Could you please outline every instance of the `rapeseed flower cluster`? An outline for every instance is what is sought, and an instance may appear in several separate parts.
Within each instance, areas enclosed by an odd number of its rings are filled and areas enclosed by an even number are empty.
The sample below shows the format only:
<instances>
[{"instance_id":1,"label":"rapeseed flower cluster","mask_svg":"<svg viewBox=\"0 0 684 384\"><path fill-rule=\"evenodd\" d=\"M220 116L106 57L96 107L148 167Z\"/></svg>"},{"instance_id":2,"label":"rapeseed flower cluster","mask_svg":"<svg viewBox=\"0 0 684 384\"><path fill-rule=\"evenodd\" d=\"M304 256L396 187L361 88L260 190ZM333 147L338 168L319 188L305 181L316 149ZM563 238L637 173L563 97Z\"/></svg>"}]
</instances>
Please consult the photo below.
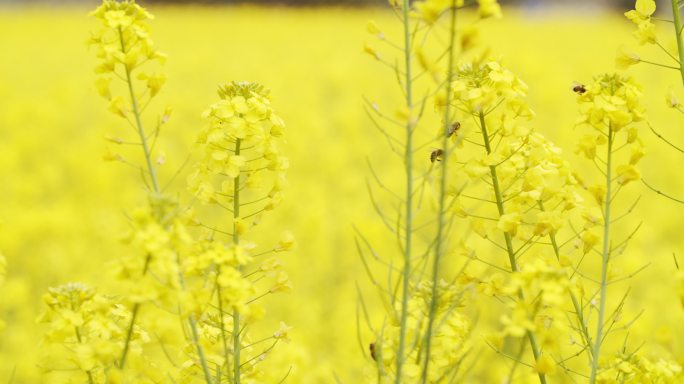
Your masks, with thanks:
<instances>
[{"instance_id":1,"label":"rapeseed flower cluster","mask_svg":"<svg viewBox=\"0 0 684 384\"><path fill-rule=\"evenodd\" d=\"M640 87L632 78L617 74L606 74L597 77L593 83L585 87L586 91L577 96L580 109L580 117L577 122L580 125L585 125L593 128L591 133L580 136L577 152L583 154L588 160L597 161L597 149L607 146L611 135L620 135L625 138L626 146L630 151L625 163L616 165L616 180L619 185L624 185L630 182L640 179L640 173L635 166L644 155L643 145L637 129L633 124L645 120L645 111L640 102L641 92ZM599 189L599 193L593 193L599 204L604 202Z\"/></svg>"},{"instance_id":2,"label":"rapeseed flower cluster","mask_svg":"<svg viewBox=\"0 0 684 384\"><path fill-rule=\"evenodd\" d=\"M40 320L48 325L45 341L48 346L44 369L58 381L67 379L60 371L69 370L71 380L116 383L128 380L160 382L170 379L178 382L235 383L263 382L265 374L256 367L279 342L289 340L289 327L283 323L270 337L250 339L248 326L263 316L265 310L255 302L270 294L290 291L291 284L279 261L270 254L292 250L295 238L287 232L267 250L257 250L256 245L240 237L260 222L262 214L275 208L281 202L288 160L279 153L277 141L283 136L284 123L271 109L267 90L256 84L234 83L219 87L220 100L204 114L211 123L198 139L205 153L189 178L191 190L201 202L217 204L231 212L232 241L225 243L215 237L222 232L198 219L194 207L185 207L165 193L158 180L156 165L151 159L160 126L169 120L169 108L159 118L153 135L144 129L142 113L164 84L165 76L147 71L146 63L152 60L164 61L165 55L155 50L149 35L148 21L153 17L133 1L105 1L92 14L102 22L103 28L92 36L90 42L96 46L99 63L95 71L102 76L95 82L98 93L111 102L108 110L125 119L137 130L137 144L141 147L145 165L138 166L117 154L111 157L139 168L148 191L147 204L129 213L130 229L122 240L135 250L113 262L119 293L115 301L78 282L51 289L46 297L47 312ZM110 88L112 78L122 79L128 91L120 94ZM213 228L207 236L196 237L192 227ZM156 348L163 349L165 360L157 360ZM144 329L154 329L154 342ZM129 141L112 139L117 145ZM142 91L136 89L141 82L144 87Z\"/></svg>"},{"instance_id":3,"label":"rapeseed flower cluster","mask_svg":"<svg viewBox=\"0 0 684 384\"><path fill-rule=\"evenodd\" d=\"M654 361L636 352L623 352L615 355L609 362L606 367L599 375L596 382L602 384L633 383L647 383L670 384L679 383L684 377L681 365L674 361L658 358Z\"/></svg>"},{"instance_id":4,"label":"rapeseed flower cluster","mask_svg":"<svg viewBox=\"0 0 684 384\"><path fill-rule=\"evenodd\" d=\"M48 373L45 379L52 383L75 382L102 383L116 382L119 376L117 363L126 335L126 330L131 314L123 305L117 303L109 297L97 293L93 288L81 283L70 283L50 289L44 297L46 309L39 319L40 323L46 323L48 328L45 333L41 369ZM148 334L135 328L132 340L133 349L139 349L141 344L149 340Z\"/></svg>"},{"instance_id":5,"label":"rapeseed flower cluster","mask_svg":"<svg viewBox=\"0 0 684 384\"><path fill-rule=\"evenodd\" d=\"M114 271L121 284L126 290L128 300L133 304L138 304L146 302L154 302L167 308L171 308L177 305L175 299L182 288L179 279L179 274L184 273L183 262L180 258L180 254L187 254L191 249L193 241L186 227L194 222L191 213L182 210L176 201L166 196L151 195L149 205L137 208L130 215L130 229L121 240L138 252L119 258L115 263Z\"/></svg>"},{"instance_id":6,"label":"rapeseed flower cluster","mask_svg":"<svg viewBox=\"0 0 684 384\"><path fill-rule=\"evenodd\" d=\"M279 204L286 181L284 175L289 166L288 159L279 154L278 144L283 134L284 124L281 118L272 110L267 90L262 86L252 83L241 83L236 82L219 87L220 101L212 105L203 115L210 123L198 136L198 143L202 146L203 158L188 179L189 188L200 200L206 203L226 204L231 205L237 196L233 194L236 181L240 183L238 190L246 189L242 197L266 191L265 196L261 196L257 206L268 212ZM244 233L251 226L238 217L238 235ZM252 225L260 216L256 215L252 220ZM267 179L267 173L271 178Z\"/></svg>"},{"instance_id":7,"label":"rapeseed flower cluster","mask_svg":"<svg viewBox=\"0 0 684 384\"><path fill-rule=\"evenodd\" d=\"M526 85L497 61L467 63L459 68L453 87L454 108L461 114L459 129L453 137L459 147L470 143L477 143L482 150L477 151L472 148L454 148L454 166L463 169L452 180L451 191L459 191L464 185L483 180L490 186L483 191L497 210L495 216L485 216L493 212L477 212L467 207L470 196L467 186L462 195L456 194L453 209L459 216L470 217L471 225L476 233L485 238L495 237L494 231L528 242L556 233L564 221L565 213L583 202L576 190L577 181L568 163L563 157L559 148L524 123L535 115L526 102ZM443 99L437 100L439 106Z\"/></svg>"},{"instance_id":8,"label":"rapeseed flower cluster","mask_svg":"<svg viewBox=\"0 0 684 384\"><path fill-rule=\"evenodd\" d=\"M280 341L287 340L288 326L283 324L272 336L253 341L247 329L264 315L265 309L256 301L271 294L290 291L291 283L279 260L273 257L264 259L272 254L291 250L294 246L294 238L288 231L279 242L265 249L258 249L256 244L246 239L252 229L259 224L264 213L272 210L280 203L286 183L285 172L289 166L288 159L280 154L278 146L284 134L284 123L271 107L268 90L256 83L233 82L219 87L220 101L211 105L203 115L209 125L199 133L197 141L202 153L202 158L188 178L188 188L202 202L220 207L229 213L228 231L219 230L217 226L199 223L209 230L209 236L199 243L191 261L192 269L212 281L216 294L215 303L198 319L209 359L214 364L221 367L232 382L260 382L264 374L257 366ZM229 241L225 242L215 238L217 234L229 235Z\"/></svg>"},{"instance_id":9,"label":"rapeseed flower cluster","mask_svg":"<svg viewBox=\"0 0 684 384\"><path fill-rule=\"evenodd\" d=\"M594 251L600 255L601 274L595 281L599 284L598 297L594 302L597 317L594 337L585 341L587 346L591 348L590 360L591 364L590 382L604 382L611 368L604 365L607 361L600 352L614 324L620 321L624 298L613 311L614 315L609 320L608 286L612 277L609 273L612 259L623 251L624 247L614 246L613 228L616 221L626 215L614 219L613 212L616 198L626 184L640 180L640 173L636 166L644 154L643 145L640 139L638 130L635 124L645 119L645 111L641 103L641 88L632 78L618 74L605 74L596 77L593 82L579 89L577 99L581 114L576 124L591 132L580 137L577 151L595 164L603 179L600 183L592 185L584 185L594 201L593 207L589 207L583 212L584 232L582 236L584 254ZM601 250L594 250L601 243ZM619 244L626 244L626 240Z\"/></svg>"},{"instance_id":10,"label":"rapeseed flower cluster","mask_svg":"<svg viewBox=\"0 0 684 384\"><path fill-rule=\"evenodd\" d=\"M96 48L96 55L100 62L94 71L100 75L95 84L99 94L110 101L109 111L126 118L127 112L123 96L111 93L110 84L113 77L120 77L129 82L133 72L149 61L156 61L163 63L166 59L166 55L155 49L150 37L148 21L153 19L152 15L132 0L121 1L107 0L90 14L102 22L103 27L92 35L88 42ZM150 99L156 95L164 84L166 79L162 74L140 72L135 78L144 83L146 90L146 96Z\"/></svg>"},{"instance_id":11,"label":"rapeseed flower cluster","mask_svg":"<svg viewBox=\"0 0 684 384\"><path fill-rule=\"evenodd\" d=\"M152 147L148 141L150 137L143 124L142 112L158 93L165 80L163 75L142 72L143 65L151 60L164 61L165 55L155 50L149 35L148 22L153 16L133 1L105 1L91 14L102 23L102 28L91 36L89 43L95 47L99 63L95 70L100 76L96 81L96 88L99 94L110 102L108 110L127 120L137 131L137 139L124 142L138 144L143 151L145 165L141 166L129 163L139 169L149 190L147 205L132 212L129 232L122 239L137 251L126 255L113 262L119 293L115 302L78 282L51 289L46 297L48 309L41 320L49 326L44 341L53 347L47 358L51 361L74 360L81 373L86 373L89 382L119 382L123 380L158 380L164 376L150 361L144 346L150 339L142 324L150 319L140 316L142 304L153 304L168 314L179 316L184 322L189 321L194 329L194 314L186 299L181 256L187 252L193 242L185 227L190 220L175 200L162 193L151 157ZM59 350L71 350L74 338L81 344L74 359L67 355L59 356ZM45 364L44 370L58 377L63 368L59 364ZM118 92L110 87L113 78L121 79L126 90ZM136 79L144 83L145 91L137 91L133 73ZM158 120L157 128L168 120L168 111ZM127 162L121 155L115 155L114 159ZM110 317L109 324L98 317ZM121 144L125 140L113 139L114 143ZM103 341L95 338L102 333ZM193 344L198 348L196 336ZM137 357L131 361L131 353ZM170 347L162 343L162 348Z\"/></svg>"},{"instance_id":12,"label":"rapeseed flower cluster","mask_svg":"<svg viewBox=\"0 0 684 384\"><path fill-rule=\"evenodd\" d=\"M452 210L457 215L467 219L474 233L494 246L488 258L475 253L470 257L484 264L497 267L498 272L478 278L480 291L489 296L505 299L508 310L500 319L503 329L494 339L509 337L527 339L535 362L526 364L534 368L540 382L546 382L546 375L556 373L557 357L563 354L561 339L569 339L574 330L567 323L566 304L571 298L579 314L578 301L570 288L572 284L566 267L570 266L567 249L556 241L556 236L577 208L583 205L578 179L560 149L527 124L535 115L526 101L527 85L497 61L475 60L461 65L456 73L451 87L454 93L451 98L459 128L453 135L451 166L458 170L449 180L453 198ZM443 95L437 98L438 107L445 108ZM511 272L508 276L502 275L501 270ZM520 364L522 355L513 364Z\"/></svg>"}]
</instances>

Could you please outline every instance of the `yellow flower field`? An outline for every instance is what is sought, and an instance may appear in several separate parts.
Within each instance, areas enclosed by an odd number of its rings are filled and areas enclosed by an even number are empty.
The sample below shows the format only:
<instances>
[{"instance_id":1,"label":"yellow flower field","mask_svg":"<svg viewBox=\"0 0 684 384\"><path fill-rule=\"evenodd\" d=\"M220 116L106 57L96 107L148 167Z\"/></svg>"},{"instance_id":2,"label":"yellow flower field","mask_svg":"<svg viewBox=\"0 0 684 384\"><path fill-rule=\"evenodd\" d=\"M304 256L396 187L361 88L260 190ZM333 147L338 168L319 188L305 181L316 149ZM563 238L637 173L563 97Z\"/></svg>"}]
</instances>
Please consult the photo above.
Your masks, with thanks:
<instances>
[{"instance_id":1,"label":"yellow flower field","mask_svg":"<svg viewBox=\"0 0 684 384\"><path fill-rule=\"evenodd\" d=\"M168 200L150 198L138 167L146 162L139 145L125 144L137 135L95 86L98 47L86 43L102 24L87 7L0 6L0 211L0 382L25 383L250 382L328 383L395 382L393 378L378 378L378 366L394 371L393 334L375 335L366 324L382 327L393 307L381 297L401 278L386 271L402 267L401 249L376 210L389 211L389 228L406 219L393 211L399 205L382 188L404 194L404 159L394 153L367 113L375 108L396 121L410 120L395 73L373 57L375 49L388 64L401 63L402 52L377 39L378 31L401 47L404 29L390 8L318 8L231 6L166 6L141 3L155 18L149 21L153 47L169 57L164 64L144 63L167 79L142 114L150 133L158 116L165 119L149 155ZM482 204L462 199L449 230L455 237L443 254L442 274L459 282L444 289L456 303L434 309L454 328L438 334L435 349L461 343L455 354L428 358L436 368L464 357L456 383L536 383L543 374L550 383L590 382L591 350L562 322L575 321L569 295L578 283L564 274L586 256L581 272L571 275L584 281L588 324L594 337L601 276L602 217L590 229L586 211L535 224L540 247L562 225L559 243L575 230L587 226L555 259L550 251L542 259L561 262L554 270L532 251L521 259L523 273L510 274L509 258L487 239L523 241L525 219L503 215L492 224L474 217L496 212ZM646 155L614 170L613 188L624 188L612 207L616 219L608 277L605 339L597 365L598 382L610 382L608 369L617 382L684 382L684 306L683 206L648 189L639 179L673 196L684 199L684 178L679 177L682 155L651 132L648 124L673 143L684 143L680 113L666 104L666 97L684 97L680 72L641 63L621 72L641 85L640 107L627 107L628 121L615 135L620 146L634 127ZM510 147L531 145L530 156L509 155L519 166L539 151L551 152L562 173L571 168L582 180L560 187L548 202L575 187L582 192L582 200L601 216L606 191L596 184L605 178L582 151L606 147L579 141L590 129L594 105L608 92L597 75L615 72L618 49L638 51L644 61L675 63L653 44L640 47L632 34L636 27L620 11L607 9L504 9L502 18L478 19L476 8L459 11L459 34L476 24L478 53L489 48L488 76L508 76L505 67L527 85L506 93L518 109L517 98L525 99L535 118L522 124L545 136L510 139ZM490 162L477 169L455 162L479 148L456 149L452 161L436 152L446 101L427 101L412 163L426 200L416 220L416 249L430 243L437 222L428 219L439 207L439 165L452 163L453 181L489 174ZM175 198L183 210L191 206L194 217L178 216L158 228L187 254L230 252L237 277L256 264L275 285L241 288L220 273L221 263L195 261L162 266L147 280L120 282L129 265L142 266L140 248L154 255L146 225L155 220L154 208L174 210ZM226 126L226 103L235 105L243 93L259 100L259 113L270 119L271 138L254 140L277 141L278 151L230 158L235 176L211 168L228 157L211 151L211 129ZM283 187L282 203L251 228L212 197L203 198L201 180L225 189L217 178L237 179L252 160L275 172L264 177L269 201L277 205L270 186ZM273 339L262 345L241 340L246 355L235 363L246 372L242 381L220 371L224 358L218 330L202 323L215 308L207 276L216 278L216 291L260 297L258 309L235 304L229 317L249 323L250 340ZM544 356L535 359L526 342L539 318L528 319L510 298L525 290L539 291L541 314L557 321L542 334ZM99 344L85 352L59 324L76 324L77 336L84 322L65 290L76 290L91 308ZM250 249L236 238L238 233L261 247L272 247L281 265L270 269L235 249ZM140 328L132 331L130 364L120 369L119 358L132 308L139 307ZM258 82L270 90L270 94L229 85L217 96L217 85L237 81ZM460 112L482 111L467 102L469 89L451 89ZM420 382L421 353L396 382ZM411 309L426 314L430 311L431 284L416 284L417 297L428 297L425 308L411 301ZM658 25L662 45L675 53L678 49L669 24ZM426 56L434 59L448 31L426 44ZM111 90L128 103L126 84L114 76ZM436 88L432 79L422 78L416 87L416 97ZM374 263L365 240L392 263L388 265ZM483 200L494 198L485 182L471 191ZM625 99L631 100L632 83L615 79ZM667 373L660 376L638 376L636 368ZM212 378L202 372L202 346ZM465 133L478 123L462 118ZM444 378L432 376L422 382L449 382ZM597 252L581 250L595 240ZM626 352L638 350L640 364ZM373 350L387 343L381 358ZM587 94L572 89L586 84ZM287 183L278 179L287 168ZM546 139L563 151L558 155Z\"/></svg>"}]
</instances>

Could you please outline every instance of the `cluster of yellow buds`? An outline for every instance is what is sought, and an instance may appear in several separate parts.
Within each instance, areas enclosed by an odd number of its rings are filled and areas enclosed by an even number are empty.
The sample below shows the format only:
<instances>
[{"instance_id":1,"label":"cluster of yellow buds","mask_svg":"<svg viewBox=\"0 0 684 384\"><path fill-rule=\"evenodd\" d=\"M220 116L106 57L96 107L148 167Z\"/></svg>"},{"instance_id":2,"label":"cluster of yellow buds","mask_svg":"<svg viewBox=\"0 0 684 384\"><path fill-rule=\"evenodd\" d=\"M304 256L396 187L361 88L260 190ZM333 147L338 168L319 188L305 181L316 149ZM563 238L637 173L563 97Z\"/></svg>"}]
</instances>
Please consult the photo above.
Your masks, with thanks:
<instances>
[{"instance_id":1,"label":"cluster of yellow buds","mask_svg":"<svg viewBox=\"0 0 684 384\"><path fill-rule=\"evenodd\" d=\"M245 190L242 197L249 197L249 193L258 193L266 188L267 192L260 205L265 211L272 210L282 200L282 191L286 183L284 175L289 165L288 159L278 153L278 142L283 134L284 124L282 120L271 108L268 90L259 84L234 82L220 87L218 92L221 100L213 105L204 113L204 117L209 120L209 125L199 134L198 143L203 147L203 158L188 179L189 188L202 201L210 203L234 202L235 179L240 181L239 191ZM273 175L267 187L265 174L269 172ZM241 232L246 229L243 224L237 227Z\"/></svg>"},{"instance_id":2,"label":"cluster of yellow buds","mask_svg":"<svg viewBox=\"0 0 684 384\"><path fill-rule=\"evenodd\" d=\"M598 383L606 384L629 383L652 383L673 384L681 382L684 378L684 371L681 365L675 361L667 360L661 358L657 361L652 361L638 352L623 352L618 354L613 358L608 360L606 365L601 367L597 379Z\"/></svg>"},{"instance_id":3,"label":"cluster of yellow buds","mask_svg":"<svg viewBox=\"0 0 684 384\"><path fill-rule=\"evenodd\" d=\"M193 224L192 218L187 211L183 211L174 200L168 197L152 195L150 199L150 204L135 210L131 213L130 229L122 241L139 251L122 257L115 262L115 272L121 283L127 287L127 299L133 303L154 302L172 310L176 304L175 299L177 292L181 288L179 278L183 266L179 254L186 254L191 248L194 242L187 230L187 226Z\"/></svg>"},{"instance_id":4,"label":"cluster of yellow buds","mask_svg":"<svg viewBox=\"0 0 684 384\"><path fill-rule=\"evenodd\" d=\"M594 82L583 87L583 91L578 93L578 101L580 108L580 117L577 125L588 125L596 130L592 133L581 136L576 150L592 161L596 156L597 147L606 146L610 138L618 134L624 136L627 146L631 149L625 163L616 166L618 184L622 185L640 179L640 173L635 167L644 154L643 144L639 138L638 131L634 124L645 119L645 110L640 101L641 91L639 85L635 83L633 79L619 74L605 74L595 78ZM601 196L600 192L597 196Z\"/></svg>"},{"instance_id":5,"label":"cluster of yellow buds","mask_svg":"<svg viewBox=\"0 0 684 384\"><path fill-rule=\"evenodd\" d=\"M100 75L95 84L99 94L110 101L110 111L122 117L127 117L130 112L125 106L124 97L120 95L113 95L110 86L113 76L122 78L126 81L132 82L132 73L144 63L154 60L164 63L166 55L156 50L150 37L148 21L154 18L151 14L131 0L122 1L106 0L91 14L102 22L103 27L91 36L89 43L96 47L96 53L99 63L95 70ZM139 72L135 78L143 82L147 91L146 96L150 99L156 95L165 82L166 78L163 74Z\"/></svg>"},{"instance_id":6,"label":"cluster of yellow buds","mask_svg":"<svg viewBox=\"0 0 684 384\"><path fill-rule=\"evenodd\" d=\"M106 383L111 370L115 370L117 361L123 347L127 326L131 316L124 306L117 304L107 297L98 293L87 285L80 283L70 283L50 289L44 298L47 309L38 320L49 325L44 337L45 348L41 368L50 374L45 378L50 382L77 382ZM147 342L149 338L145 333L134 327L131 342L134 349L140 349L141 344Z\"/></svg>"},{"instance_id":7,"label":"cluster of yellow buds","mask_svg":"<svg viewBox=\"0 0 684 384\"><path fill-rule=\"evenodd\" d=\"M453 107L465 114L453 138L463 146L467 142L477 142L481 148L459 148L452 157L455 169L464 169L452 178L452 190L457 191L474 181L485 180L483 192L464 191L466 195L480 194L491 197L494 204L498 198L504 209L495 213L482 207L476 212L456 193L453 210L462 217L470 216L472 225L476 233L486 238L494 236L493 230L498 230L524 241L556 233L564 220L566 212L581 204L582 199L576 190L577 181L567 161L563 158L561 150L539 133L535 132L523 123L534 116L526 101L526 85L510 71L497 62L490 61L482 63L475 62L462 65L453 83ZM495 173L499 191L494 190L492 177ZM482 219L491 215L493 220ZM475 120L475 124L468 123Z\"/></svg>"},{"instance_id":8,"label":"cluster of yellow buds","mask_svg":"<svg viewBox=\"0 0 684 384\"><path fill-rule=\"evenodd\" d=\"M487 115L497 108L502 100L505 104L503 110L514 113L514 117L525 117L530 118L534 115L525 100L528 88L526 84L509 70L496 61L473 61L461 65L456 73L456 79L452 82L453 100L457 101L461 107L472 114L477 115L481 113Z\"/></svg>"}]
</instances>

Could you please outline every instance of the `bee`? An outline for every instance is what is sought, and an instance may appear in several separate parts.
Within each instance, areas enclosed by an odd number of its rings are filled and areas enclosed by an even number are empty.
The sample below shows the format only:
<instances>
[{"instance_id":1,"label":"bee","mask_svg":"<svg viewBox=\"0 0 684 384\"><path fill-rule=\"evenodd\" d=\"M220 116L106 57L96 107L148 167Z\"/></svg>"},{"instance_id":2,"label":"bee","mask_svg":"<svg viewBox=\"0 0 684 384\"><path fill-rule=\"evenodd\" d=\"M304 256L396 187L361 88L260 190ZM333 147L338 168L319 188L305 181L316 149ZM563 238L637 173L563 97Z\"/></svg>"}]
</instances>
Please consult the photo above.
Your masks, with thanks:
<instances>
[{"instance_id":1,"label":"bee","mask_svg":"<svg viewBox=\"0 0 684 384\"><path fill-rule=\"evenodd\" d=\"M371 356L373 360L377 361L376 350L376 344L374 343L370 343L369 346L370 356Z\"/></svg>"},{"instance_id":2,"label":"bee","mask_svg":"<svg viewBox=\"0 0 684 384\"><path fill-rule=\"evenodd\" d=\"M436 149L432 151L430 155L430 160L433 164L436 161L441 161L441 158L443 154L443 150L440 149Z\"/></svg>"},{"instance_id":3,"label":"bee","mask_svg":"<svg viewBox=\"0 0 684 384\"><path fill-rule=\"evenodd\" d=\"M584 94L587 90L586 91L585 85L577 83L573 86L572 91L580 95Z\"/></svg>"},{"instance_id":4,"label":"bee","mask_svg":"<svg viewBox=\"0 0 684 384\"><path fill-rule=\"evenodd\" d=\"M447 138L451 137L451 136L459 130L461 126L460 122L454 122L448 131L447 134Z\"/></svg>"}]
</instances>

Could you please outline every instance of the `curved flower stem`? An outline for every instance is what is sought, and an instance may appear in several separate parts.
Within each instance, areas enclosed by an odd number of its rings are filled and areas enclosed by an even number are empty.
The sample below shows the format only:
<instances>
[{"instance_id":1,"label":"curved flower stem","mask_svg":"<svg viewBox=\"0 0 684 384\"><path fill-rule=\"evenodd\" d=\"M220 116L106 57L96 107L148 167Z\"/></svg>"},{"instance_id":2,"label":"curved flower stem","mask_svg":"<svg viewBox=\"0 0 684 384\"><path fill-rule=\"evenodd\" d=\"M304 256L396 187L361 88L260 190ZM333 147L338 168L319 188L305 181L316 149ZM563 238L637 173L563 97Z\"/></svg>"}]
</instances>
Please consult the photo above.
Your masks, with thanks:
<instances>
[{"instance_id":1,"label":"curved flower stem","mask_svg":"<svg viewBox=\"0 0 684 384\"><path fill-rule=\"evenodd\" d=\"M606 164L606 190L604 206L604 226L602 258L602 265L600 285L600 302L598 312L598 319L596 335L594 343L590 382L592 384L596 383L596 376L598 369L599 360L603 334L603 326L605 311L608 281L607 280L607 275L610 256L610 212L612 197L612 154L614 135L612 125L609 125L608 136L608 144Z\"/></svg>"},{"instance_id":2,"label":"curved flower stem","mask_svg":"<svg viewBox=\"0 0 684 384\"><path fill-rule=\"evenodd\" d=\"M673 15L673 21L675 32L677 44L679 59L680 64L679 69L682 80L684 86L684 42L682 38L682 26L680 13L679 8L679 0L671 0Z\"/></svg>"},{"instance_id":3,"label":"curved flower stem","mask_svg":"<svg viewBox=\"0 0 684 384\"><path fill-rule=\"evenodd\" d=\"M430 304L427 328L425 336L425 356L423 361L422 376L421 380L423 384L427 384L432 341L433 325L437 314L439 272L441 258L443 254L445 223L446 196L449 152L448 148L449 132L451 128L451 102L452 84L451 80L453 75L455 39L456 31L456 19L457 9L455 0L452 0L450 18L450 36L448 50L448 65L446 87L446 102L443 119L442 144L442 166L440 178L439 204L437 238L435 244L435 254L433 263L431 301Z\"/></svg>"},{"instance_id":4,"label":"curved flower stem","mask_svg":"<svg viewBox=\"0 0 684 384\"><path fill-rule=\"evenodd\" d=\"M399 345L397 350L395 383L399 384L401 381L403 365L406 357L404 353L406 342L409 290L409 284L411 273L411 254L413 229L413 135L414 121L412 115L412 108L413 104L412 97L411 58L411 44L410 17L409 13L410 9L410 4L409 0L404 0L402 6L404 30L405 87L405 100L406 106L409 111L409 116L406 126L406 139L404 157L404 161L406 177L406 204L405 206L406 228L404 252L404 260L402 288L402 303L400 319L400 326Z\"/></svg>"},{"instance_id":5,"label":"curved flower stem","mask_svg":"<svg viewBox=\"0 0 684 384\"><path fill-rule=\"evenodd\" d=\"M233 368L234 384L240 384L240 371L241 367L240 360L240 352L241 348L240 337L240 314L235 308L233 311L233 355ZM239 174L234 178L233 203L233 243L236 247L239 243L239 237L237 225L237 221L240 217L240 176ZM234 152L236 156L240 156L240 150L241 140L237 138Z\"/></svg>"},{"instance_id":6,"label":"curved flower stem","mask_svg":"<svg viewBox=\"0 0 684 384\"><path fill-rule=\"evenodd\" d=\"M495 165L489 166L492 180L492 183L495 194L497 209L500 216L505 214L503 197L500 188ZM517 272L519 268L517 264L515 252L512 241L512 237L508 232L504 232L505 241L511 269L513 272ZM479 117L480 125L487 154L491 154L492 151L486 126L485 117L483 112L479 112ZM533 332L529 330L526 332L531 348L535 362L540 358L540 353L536 338ZM538 373L540 383L546 384L546 376L542 373ZM523 301L525 300L524 293L521 288L518 293L518 297Z\"/></svg>"}]
</instances>

